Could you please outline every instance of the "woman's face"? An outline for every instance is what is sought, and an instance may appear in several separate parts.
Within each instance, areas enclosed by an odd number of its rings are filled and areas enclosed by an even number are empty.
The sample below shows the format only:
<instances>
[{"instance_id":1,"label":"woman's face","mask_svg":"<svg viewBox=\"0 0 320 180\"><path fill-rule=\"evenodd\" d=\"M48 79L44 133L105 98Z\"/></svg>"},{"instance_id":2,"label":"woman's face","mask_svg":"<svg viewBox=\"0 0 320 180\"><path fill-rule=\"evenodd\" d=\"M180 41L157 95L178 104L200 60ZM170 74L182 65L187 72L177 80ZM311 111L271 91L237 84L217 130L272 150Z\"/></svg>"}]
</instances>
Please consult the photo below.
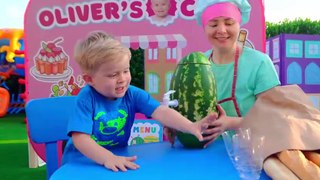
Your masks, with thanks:
<instances>
[{"instance_id":1,"label":"woman's face","mask_svg":"<svg viewBox=\"0 0 320 180\"><path fill-rule=\"evenodd\" d=\"M238 22L231 18L225 17L218 17L209 21L207 25L205 27L205 32L207 36L208 40L213 47L213 48L220 49L231 49L235 47L240 30L240 25Z\"/></svg>"}]
</instances>

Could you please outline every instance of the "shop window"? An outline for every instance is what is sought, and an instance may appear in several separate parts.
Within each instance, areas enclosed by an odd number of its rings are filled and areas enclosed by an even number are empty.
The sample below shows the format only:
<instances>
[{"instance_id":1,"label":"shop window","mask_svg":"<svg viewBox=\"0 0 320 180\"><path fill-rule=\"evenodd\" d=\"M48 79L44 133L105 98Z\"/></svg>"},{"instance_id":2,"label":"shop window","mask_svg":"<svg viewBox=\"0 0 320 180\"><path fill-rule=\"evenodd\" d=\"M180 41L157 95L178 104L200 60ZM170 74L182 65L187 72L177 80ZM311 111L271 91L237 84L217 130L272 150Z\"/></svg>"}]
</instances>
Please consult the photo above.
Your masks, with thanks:
<instances>
[{"instance_id":1,"label":"shop window","mask_svg":"<svg viewBox=\"0 0 320 180\"><path fill-rule=\"evenodd\" d=\"M266 54L270 56L270 46L269 48L270 44L268 40L266 43ZM271 56L270 58L272 58Z\"/></svg>"},{"instance_id":2,"label":"shop window","mask_svg":"<svg viewBox=\"0 0 320 180\"><path fill-rule=\"evenodd\" d=\"M166 84L166 91L167 93L170 89L170 85L173 74L173 72L169 71L171 72L167 72L165 78L166 76L166 82L165 80Z\"/></svg>"},{"instance_id":3,"label":"shop window","mask_svg":"<svg viewBox=\"0 0 320 180\"><path fill-rule=\"evenodd\" d=\"M175 60L177 59L177 48L167 48L167 50L166 57L168 61Z\"/></svg>"},{"instance_id":4,"label":"shop window","mask_svg":"<svg viewBox=\"0 0 320 180\"><path fill-rule=\"evenodd\" d=\"M280 50L279 47L279 38L275 39L273 41L273 50L272 59L275 60L279 59Z\"/></svg>"},{"instance_id":5,"label":"shop window","mask_svg":"<svg viewBox=\"0 0 320 180\"><path fill-rule=\"evenodd\" d=\"M300 65L296 62L291 63L288 67L287 72L287 84L301 84L302 82L302 71Z\"/></svg>"},{"instance_id":6,"label":"shop window","mask_svg":"<svg viewBox=\"0 0 320 180\"><path fill-rule=\"evenodd\" d=\"M303 56L303 45L301 40L286 40L286 57L289 58L302 58Z\"/></svg>"},{"instance_id":7,"label":"shop window","mask_svg":"<svg viewBox=\"0 0 320 180\"><path fill-rule=\"evenodd\" d=\"M148 60L151 61L157 61L158 59L158 49L148 49Z\"/></svg>"},{"instance_id":8,"label":"shop window","mask_svg":"<svg viewBox=\"0 0 320 180\"><path fill-rule=\"evenodd\" d=\"M154 94L158 94L159 92L159 84L160 78L159 80L159 75L158 75L155 73L149 73L147 78L148 80L148 86L147 88L149 93Z\"/></svg>"},{"instance_id":9,"label":"shop window","mask_svg":"<svg viewBox=\"0 0 320 180\"><path fill-rule=\"evenodd\" d=\"M308 58L320 58L320 41L306 41L305 44L305 57Z\"/></svg>"},{"instance_id":10,"label":"shop window","mask_svg":"<svg viewBox=\"0 0 320 180\"><path fill-rule=\"evenodd\" d=\"M320 68L317 64L313 63L309 63L311 64L308 64L305 70L305 83L311 85L320 85Z\"/></svg>"}]
</instances>

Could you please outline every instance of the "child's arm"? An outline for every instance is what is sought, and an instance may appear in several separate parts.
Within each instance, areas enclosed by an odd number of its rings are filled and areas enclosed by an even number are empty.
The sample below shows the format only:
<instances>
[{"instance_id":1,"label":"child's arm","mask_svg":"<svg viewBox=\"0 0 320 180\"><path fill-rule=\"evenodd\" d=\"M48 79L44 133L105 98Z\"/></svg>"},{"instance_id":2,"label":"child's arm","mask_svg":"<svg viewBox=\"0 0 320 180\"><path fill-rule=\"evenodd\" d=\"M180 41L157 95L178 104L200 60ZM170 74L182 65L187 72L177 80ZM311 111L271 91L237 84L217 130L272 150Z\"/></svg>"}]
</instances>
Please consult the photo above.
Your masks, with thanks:
<instances>
[{"instance_id":1,"label":"child's arm","mask_svg":"<svg viewBox=\"0 0 320 180\"><path fill-rule=\"evenodd\" d=\"M103 165L107 168L112 170L115 171L127 171L127 169L135 169L139 168L139 166L133 162L138 158L136 156L128 157L114 155L112 152L97 144L88 134L77 132L73 132L72 135L72 139L75 146L82 154L98 163L98 164Z\"/></svg>"},{"instance_id":2,"label":"child's arm","mask_svg":"<svg viewBox=\"0 0 320 180\"><path fill-rule=\"evenodd\" d=\"M164 125L178 130L184 132L189 133L194 135L201 141L203 140L202 131L206 129L208 126L209 121L212 119L211 114L200 121L193 123L176 111L175 110L162 105L161 105L153 112L152 117L160 122Z\"/></svg>"}]
</instances>

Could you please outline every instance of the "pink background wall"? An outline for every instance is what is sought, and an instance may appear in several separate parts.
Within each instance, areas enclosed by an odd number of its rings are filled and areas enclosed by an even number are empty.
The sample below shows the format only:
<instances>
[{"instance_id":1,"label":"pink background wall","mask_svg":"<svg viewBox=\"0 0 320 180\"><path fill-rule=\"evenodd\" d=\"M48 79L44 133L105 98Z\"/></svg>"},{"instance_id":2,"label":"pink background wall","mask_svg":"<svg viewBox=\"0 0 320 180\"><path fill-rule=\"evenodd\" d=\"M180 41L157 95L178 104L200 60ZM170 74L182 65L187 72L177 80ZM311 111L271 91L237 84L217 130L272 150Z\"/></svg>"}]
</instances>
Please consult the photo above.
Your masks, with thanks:
<instances>
[{"instance_id":1,"label":"pink background wall","mask_svg":"<svg viewBox=\"0 0 320 180\"><path fill-rule=\"evenodd\" d=\"M56 24L48 28L40 23L40 15L46 15L46 12L54 12L54 8L58 9L64 19L72 19L72 15L67 15L67 7L72 6L74 7L78 5L84 6L84 4L90 5L88 1L70 0L48 0L44 1L40 0L31 0L28 6L25 16L26 56L28 60L27 65L27 71L29 71L34 65L34 58L37 54L41 46L41 41L51 41L60 37L64 37L64 41L59 44L64 50L69 57L69 61L75 75L79 74L77 66L73 60L73 46L78 39L84 37L88 32L93 30L102 29L116 36L147 35L162 34L182 34L187 40L187 44L186 48L182 49L182 56L193 51L203 51L209 49L210 47L204 35L203 30L200 26L197 26L193 16L193 8L194 0L177 0L177 17L172 24L165 26L153 26L147 18L148 14L146 10L146 1L140 0L130 1L131 5L135 7L130 9L127 1L102 1L103 4L109 2L121 4L126 4L125 12L119 15L122 18L118 19L114 18L109 20L103 13L89 13L94 14L99 21L94 22L86 21L79 21L74 23L69 20L69 24L64 23L60 24ZM265 42L264 9L261 0L251 0L252 8L251 20L244 28L248 29L249 33L248 39L254 43L256 49L263 50ZM37 80L27 72L29 87L29 99L40 97L48 97L50 93L49 89L52 83L42 82ZM137 18L128 17L131 11L136 14ZM54 15L54 19L58 19L59 15ZM104 8L96 8L96 12L100 10Z\"/></svg>"}]
</instances>

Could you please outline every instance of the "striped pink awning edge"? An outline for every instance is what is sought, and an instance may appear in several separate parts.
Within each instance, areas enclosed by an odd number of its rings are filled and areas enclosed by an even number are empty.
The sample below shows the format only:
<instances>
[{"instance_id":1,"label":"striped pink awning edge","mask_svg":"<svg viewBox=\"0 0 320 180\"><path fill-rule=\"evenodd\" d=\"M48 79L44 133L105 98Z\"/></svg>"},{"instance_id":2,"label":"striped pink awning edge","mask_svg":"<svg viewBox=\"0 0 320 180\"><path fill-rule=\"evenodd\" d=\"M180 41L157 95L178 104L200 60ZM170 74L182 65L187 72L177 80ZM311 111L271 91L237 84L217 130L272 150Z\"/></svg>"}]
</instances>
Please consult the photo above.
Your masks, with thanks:
<instances>
[{"instance_id":1,"label":"striped pink awning edge","mask_svg":"<svg viewBox=\"0 0 320 180\"><path fill-rule=\"evenodd\" d=\"M138 49L139 47L143 49L152 48L150 49L159 48L182 48L186 47L187 43L186 39L185 38L182 34L170 34L168 35L148 35L128 36L117 36L116 39L117 39L123 43L126 47L134 49Z\"/></svg>"}]
</instances>

